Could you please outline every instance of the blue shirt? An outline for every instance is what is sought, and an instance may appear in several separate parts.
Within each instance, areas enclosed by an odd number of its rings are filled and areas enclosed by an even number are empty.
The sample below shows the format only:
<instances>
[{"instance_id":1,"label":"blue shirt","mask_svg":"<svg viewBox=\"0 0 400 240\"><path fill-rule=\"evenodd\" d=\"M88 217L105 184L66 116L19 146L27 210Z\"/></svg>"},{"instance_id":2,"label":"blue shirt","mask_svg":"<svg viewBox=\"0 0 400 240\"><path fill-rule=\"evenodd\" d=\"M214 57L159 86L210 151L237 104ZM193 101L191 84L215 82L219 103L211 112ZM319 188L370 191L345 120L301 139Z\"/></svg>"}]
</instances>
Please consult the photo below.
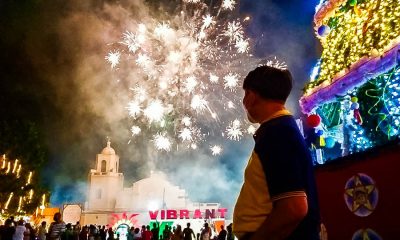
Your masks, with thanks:
<instances>
[{"instance_id":1,"label":"blue shirt","mask_svg":"<svg viewBox=\"0 0 400 240\"><path fill-rule=\"evenodd\" d=\"M266 122L262 123L254 136L255 142L255 146L245 170L244 177L244 182L235 206L233 217L233 230L235 234L239 239L249 233L257 231L268 217L273 209L273 202L288 197L303 196L307 197L308 207L308 212L306 216L290 236L288 239L305 240L310 240L319 239L319 212L314 174L311 157L310 153L294 119L287 110L281 110L272 115Z\"/></svg>"},{"instance_id":2,"label":"blue shirt","mask_svg":"<svg viewBox=\"0 0 400 240\"><path fill-rule=\"evenodd\" d=\"M257 131L254 137L255 141L255 146L254 150L260 160L265 175L270 197L272 201L287 197L296 195L301 192L305 192L307 197L308 209L308 213L288 239L318 239L320 219L315 178L311 155L303 137L293 117L289 116L283 116L272 119L262 124Z\"/></svg>"}]
</instances>

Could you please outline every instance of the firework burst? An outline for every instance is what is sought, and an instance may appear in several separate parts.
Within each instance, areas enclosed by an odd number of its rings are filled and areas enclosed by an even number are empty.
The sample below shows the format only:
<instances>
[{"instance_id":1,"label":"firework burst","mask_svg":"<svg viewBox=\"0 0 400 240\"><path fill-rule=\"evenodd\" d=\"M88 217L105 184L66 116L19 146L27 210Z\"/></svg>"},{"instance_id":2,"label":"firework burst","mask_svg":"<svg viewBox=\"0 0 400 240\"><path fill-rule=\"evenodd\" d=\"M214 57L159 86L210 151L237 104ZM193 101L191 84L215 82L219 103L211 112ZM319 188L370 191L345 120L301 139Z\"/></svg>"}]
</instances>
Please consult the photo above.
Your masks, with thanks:
<instances>
[{"instance_id":1,"label":"firework burst","mask_svg":"<svg viewBox=\"0 0 400 240\"><path fill-rule=\"evenodd\" d=\"M159 151L169 151L173 149L195 149L206 144L208 151L213 155L218 155L222 153L221 141L228 140L239 141L247 131L241 129L246 125L241 107L241 79L255 64L256 60L249 54L250 44L244 33L242 22L249 19L227 18L235 8L236 2L232 0L223 0L209 7L202 0L184 0L177 16L162 20L147 19L122 33L122 38L114 48L107 54L106 58L118 77L129 83L132 95L130 100L127 104L127 113L131 116L132 122L131 131L133 140L140 135L147 136L148 141ZM136 73L134 77L125 77L132 72Z\"/></svg>"}]
</instances>

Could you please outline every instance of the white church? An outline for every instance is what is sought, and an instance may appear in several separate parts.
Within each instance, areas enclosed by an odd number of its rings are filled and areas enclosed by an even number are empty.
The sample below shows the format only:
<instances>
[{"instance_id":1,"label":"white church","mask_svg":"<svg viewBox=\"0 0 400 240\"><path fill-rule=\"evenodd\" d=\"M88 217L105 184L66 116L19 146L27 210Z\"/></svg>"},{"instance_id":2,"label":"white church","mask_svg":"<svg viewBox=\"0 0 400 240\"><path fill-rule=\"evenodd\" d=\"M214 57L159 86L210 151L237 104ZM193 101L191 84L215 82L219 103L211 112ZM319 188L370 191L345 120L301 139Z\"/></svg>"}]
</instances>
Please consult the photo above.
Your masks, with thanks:
<instances>
[{"instance_id":1,"label":"white church","mask_svg":"<svg viewBox=\"0 0 400 240\"><path fill-rule=\"evenodd\" d=\"M204 220L220 221L225 219L227 209L221 207L219 203L195 203L189 200L186 191L178 186L173 185L162 172L152 172L149 177L135 182L130 187L124 187L124 177L123 173L119 172L119 157L111 146L110 140L101 153L96 155L96 162L95 169L91 169L88 176L88 191L84 209L81 215L81 224L86 225L91 224L104 225L115 228L120 224L140 226L156 220L160 222L167 221L186 225L188 221L196 225L204 223Z\"/></svg>"}]
</instances>

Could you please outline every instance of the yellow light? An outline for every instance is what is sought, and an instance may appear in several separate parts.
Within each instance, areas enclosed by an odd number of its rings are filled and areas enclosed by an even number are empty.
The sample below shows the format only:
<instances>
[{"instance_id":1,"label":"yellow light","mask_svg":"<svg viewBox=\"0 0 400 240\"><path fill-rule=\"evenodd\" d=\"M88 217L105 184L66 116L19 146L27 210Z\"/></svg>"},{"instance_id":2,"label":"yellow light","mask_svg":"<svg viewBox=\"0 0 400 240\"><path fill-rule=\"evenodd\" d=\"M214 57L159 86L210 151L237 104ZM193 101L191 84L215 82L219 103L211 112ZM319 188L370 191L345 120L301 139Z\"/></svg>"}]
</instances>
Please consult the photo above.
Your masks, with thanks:
<instances>
[{"instance_id":1,"label":"yellow light","mask_svg":"<svg viewBox=\"0 0 400 240\"><path fill-rule=\"evenodd\" d=\"M17 171L17 178L21 177L20 176L21 169L22 165L20 164Z\"/></svg>"},{"instance_id":2,"label":"yellow light","mask_svg":"<svg viewBox=\"0 0 400 240\"><path fill-rule=\"evenodd\" d=\"M20 212L22 208L22 197L21 195L19 199L19 203L18 207L17 212Z\"/></svg>"},{"instance_id":3,"label":"yellow light","mask_svg":"<svg viewBox=\"0 0 400 240\"><path fill-rule=\"evenodd\" d=\"M15 173L16 169L18 165L18 159L16 159L14 163L14 167L13 168L12 173Z\"/></svg>"},{"instance_id":4,"label":"yellow light","mask_svg":"<svg viewBox=\"0 0 400 240\"><path fill-rule=\"evenodd\" d=\"M32 173L33 172L29 172L29 174L26 185L30 184L31 183Z\"/></svg>"},{"instance_id":5,"label":"yellow light","mask_svg":"<svg viewBox=\"0 0 400 240\"><path fill-rule=\"evenodd\" d=\"M0 168L4 169L6 166L6 156L4 153L3 156L2 161L3 159L2 163L2 167Z\"/></svg>"},{"instance_id":6,"label":"yellow light","mask_svg":"<svg viewBox=\"0 0 400 240\"><path fill-rule=\"evenodd\" d=\"M13 196L13 192L11 193L10 193L9 197L5 205L4 209L8 209L8 206Z\"/></svg>"},{"instance_id":7,"label":"yellow light","mask_svg":"<svg viewBox=\"0 0 400 240\"><path fill-rule=\"evenodd\" d=\"M41 215L43 215L45 207L45 193L44 195L43 193L42 198L41 206L39 207L41 211Z\"/></svg>"},{"instance_id":8,"label":"yellow light","mask_svg":"<svg viewBox=\"0 0 400 240\"><path fill-rule=\"evenodd\" d=\"M306 90L316 91L316 85L324 84L326 80L331 81L337 77L341 76L341 70L350 68L365 56L374 57L378 57L395 45L399 43L400 37L398 29L400 26L400 1L387 0L375 1L370 0L357 5L357 14L354 14L354 10L350 9L345 12L340 10L346 3L346 1L335 9L335 11L323 20L322 24L327 25L330 17L335 17L338 23L325 38L320 38L323 49L321 57L322 58L319 77L316 81L306 87ZM376 4L380 1L380 5Z\"/></svg>"},{"instance_id":9,"label":"yellow light","mask_svg":"<svg viewBox=\"0 0 400 240\"><path fill-rule=\"evenodd\" d=\"M8 162L7 167L6 174L8 174L10 172L11 168L11 162Z\"/></svg>"},{"instance_id":10,"label":"yellow light","mask_svg":"<svg viewBox=\"0 0 400 240\"><path fill-rule=\"evenodd\" d=\"M29 193L29 200L32 200L33 194L34 192L32 188Z\"/></svg>"}]
</instances>

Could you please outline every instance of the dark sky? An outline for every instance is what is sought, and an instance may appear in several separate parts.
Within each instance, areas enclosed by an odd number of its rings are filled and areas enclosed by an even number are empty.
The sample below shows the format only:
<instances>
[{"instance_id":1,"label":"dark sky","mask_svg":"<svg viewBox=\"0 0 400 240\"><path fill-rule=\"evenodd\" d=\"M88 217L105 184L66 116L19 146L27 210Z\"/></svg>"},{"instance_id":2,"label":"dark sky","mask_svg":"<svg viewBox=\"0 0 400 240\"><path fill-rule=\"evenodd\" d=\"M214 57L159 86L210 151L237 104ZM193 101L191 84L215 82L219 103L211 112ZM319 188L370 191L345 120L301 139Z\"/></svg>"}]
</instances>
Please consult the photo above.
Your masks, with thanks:
<instances>
[{"instance_id":1,"label":"dark sky","mask_svg":"<svg viewBox=\"0 0 400 240\"><path fill-rule=\"evenodd\" d=\"M126 118L113 117L120 115L122 110L113 108L113 101L121 95L112 81L104 81L112 76L102 70L107 66L104 59L107 48L107 41L111 36L119 34L118 27L124 24L124 16L111 14L118 8L109 10L108 5L117 6L119 2L134 15L143 14L141 1L59 0L0 0L0 114L2 118L11 120L21 118L32 120L40 126L50 150L50 159L45 168L44 180L51 185L53 192L53 203L58 204L64 201L83 201L79 196L83 193L88 170L94 166L95 154L99 153L105 144L105 137L110 136L114 147L121 158L121 166L128 180L140 179L148 174L145 156L140 155L140 145L127 145L129 138L129 129ZM298 100L311 68L319 54L319 46L314 36L312 19L317 0L301 1L277 0L242 0L240 4L240 14L252 16L246 30L247 34L255 43L253 54L260 58L275 56L286 61L295 78L295 87L288 106L298 115ZM235 178L233 193L239 188L243 165L252 145L251 139L247 139L243 144L231 145L231 151L226 153L214 164L222 168L226 175L226 179ZM201 172L204 166L199 160L195 164L187 162L179 162L181 169L193 165ZM212 195L210 201L225 201ZM218 186L210 189L221 191Z\"/></svg>"}]
</instances>

